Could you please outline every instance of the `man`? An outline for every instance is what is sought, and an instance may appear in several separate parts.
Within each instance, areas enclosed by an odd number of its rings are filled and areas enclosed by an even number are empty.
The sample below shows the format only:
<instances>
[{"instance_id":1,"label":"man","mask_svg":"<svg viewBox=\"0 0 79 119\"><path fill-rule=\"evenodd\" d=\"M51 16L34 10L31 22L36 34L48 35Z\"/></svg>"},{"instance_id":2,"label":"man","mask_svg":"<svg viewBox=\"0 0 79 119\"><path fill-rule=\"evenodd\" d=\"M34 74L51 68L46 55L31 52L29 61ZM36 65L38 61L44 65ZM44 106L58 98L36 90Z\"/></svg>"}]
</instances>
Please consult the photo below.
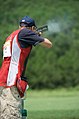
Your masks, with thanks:
<instances>
[{"instance_id":1,"label":"man","mask_svg":"<svg viewBox=\"0 0 79 119\"><path fill-rule=\"evenodd\" d=\"M0 119L21 119L21 115L20 111L22 107L21 104L21 98L24 97L24 93L26 89L27 85L27 79L28 78L24 77L26 65L28 60L28 58L33 46L35 46L39 44L44 46L48 48L52 47L52 43L46 38L41 37L40 35L41 34L36 32L36 28L35 21L31 18L27 16L26 16L22 18L20 22L20 26L18 30L14 31L6 40L3 46L3 61L2 66L0 70Z\"/></svg>"}]
</instances>

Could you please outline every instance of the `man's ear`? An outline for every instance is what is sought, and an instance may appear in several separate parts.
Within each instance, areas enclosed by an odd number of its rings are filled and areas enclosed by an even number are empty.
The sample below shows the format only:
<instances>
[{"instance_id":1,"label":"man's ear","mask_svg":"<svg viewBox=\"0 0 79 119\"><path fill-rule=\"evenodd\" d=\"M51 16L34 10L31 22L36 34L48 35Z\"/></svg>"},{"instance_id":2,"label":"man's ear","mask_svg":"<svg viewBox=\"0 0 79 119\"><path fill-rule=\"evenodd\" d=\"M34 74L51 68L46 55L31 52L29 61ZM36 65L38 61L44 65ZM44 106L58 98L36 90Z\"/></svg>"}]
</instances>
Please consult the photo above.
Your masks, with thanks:
<instances>
[{"instance_id":1,"label":"man's ear","mask_svg":"<svg viewBox=\"0 0 79 119\"><path fill-rule=\"evenodd\" d=\"M31 29L34 30L34 26L32 26Z\"/></svg>"}]
</instances>

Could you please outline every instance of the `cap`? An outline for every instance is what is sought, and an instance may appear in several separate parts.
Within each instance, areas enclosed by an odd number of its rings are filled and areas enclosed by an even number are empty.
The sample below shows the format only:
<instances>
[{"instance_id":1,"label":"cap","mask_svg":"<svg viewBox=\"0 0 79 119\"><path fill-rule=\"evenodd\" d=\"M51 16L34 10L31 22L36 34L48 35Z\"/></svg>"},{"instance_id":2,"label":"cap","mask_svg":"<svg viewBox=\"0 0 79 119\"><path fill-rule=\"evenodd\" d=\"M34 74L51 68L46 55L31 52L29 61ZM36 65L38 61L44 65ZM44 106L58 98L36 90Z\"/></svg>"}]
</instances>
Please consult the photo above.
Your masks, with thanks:
<instances>
[{"instance_id":1,"label":"cap","mask_svg":"<svg viewBox=\"0 0 79 119\"><path fill-rule=\"evenodd\" d=\"M30 27L35 26L36 28L35 21L33 19L28 16L23 17L20 21L20 27L23 22L25 25L25 26Z\"/></svg>"}]
</instances>

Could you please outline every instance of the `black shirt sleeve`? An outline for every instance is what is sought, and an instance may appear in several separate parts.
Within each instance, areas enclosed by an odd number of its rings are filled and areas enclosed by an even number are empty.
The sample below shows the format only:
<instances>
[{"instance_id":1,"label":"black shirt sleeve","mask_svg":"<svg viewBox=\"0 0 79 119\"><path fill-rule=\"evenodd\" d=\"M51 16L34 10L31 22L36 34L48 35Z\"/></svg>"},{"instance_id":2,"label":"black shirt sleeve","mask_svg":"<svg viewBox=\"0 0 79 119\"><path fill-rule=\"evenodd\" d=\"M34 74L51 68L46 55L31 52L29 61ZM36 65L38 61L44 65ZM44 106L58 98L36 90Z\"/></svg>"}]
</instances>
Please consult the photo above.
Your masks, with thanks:
<instances>
[{"instance_id":1,"label":"black shirt sleeve","mask_svg":"<svg viewBox=\"0 0 79 119\"><path fill-rule=\"evenodd\" d=\"M18 35L18 40L22 48L23 47L27 47L31 45L35 46L41 42L45 41L44 40L44 38L40 36L39 36L34 32L28 29L25 28L21 30Z\"/></svg>"}]
</instances>

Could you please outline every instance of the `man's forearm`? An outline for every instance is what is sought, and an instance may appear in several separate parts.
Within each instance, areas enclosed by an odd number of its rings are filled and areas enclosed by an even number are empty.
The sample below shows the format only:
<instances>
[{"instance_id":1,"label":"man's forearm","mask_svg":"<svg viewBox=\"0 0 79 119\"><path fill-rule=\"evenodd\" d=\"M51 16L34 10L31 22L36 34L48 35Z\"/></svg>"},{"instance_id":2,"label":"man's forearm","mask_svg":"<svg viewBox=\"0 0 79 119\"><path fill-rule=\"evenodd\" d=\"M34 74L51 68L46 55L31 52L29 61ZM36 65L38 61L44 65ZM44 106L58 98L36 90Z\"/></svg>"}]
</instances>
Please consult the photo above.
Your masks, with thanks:
<instances>
[{"instance_id":1,"label":"man's forearm","mask_svg":"<svg viewBox=\"0 0 79 119\"><path fill-rule=\"evenodd\" d=\"M44 38L44 41L40 43L42 45L48 48L51 48L52 46L52 42L50 41L46 38Z\"/></svg>"}]
</instances>

